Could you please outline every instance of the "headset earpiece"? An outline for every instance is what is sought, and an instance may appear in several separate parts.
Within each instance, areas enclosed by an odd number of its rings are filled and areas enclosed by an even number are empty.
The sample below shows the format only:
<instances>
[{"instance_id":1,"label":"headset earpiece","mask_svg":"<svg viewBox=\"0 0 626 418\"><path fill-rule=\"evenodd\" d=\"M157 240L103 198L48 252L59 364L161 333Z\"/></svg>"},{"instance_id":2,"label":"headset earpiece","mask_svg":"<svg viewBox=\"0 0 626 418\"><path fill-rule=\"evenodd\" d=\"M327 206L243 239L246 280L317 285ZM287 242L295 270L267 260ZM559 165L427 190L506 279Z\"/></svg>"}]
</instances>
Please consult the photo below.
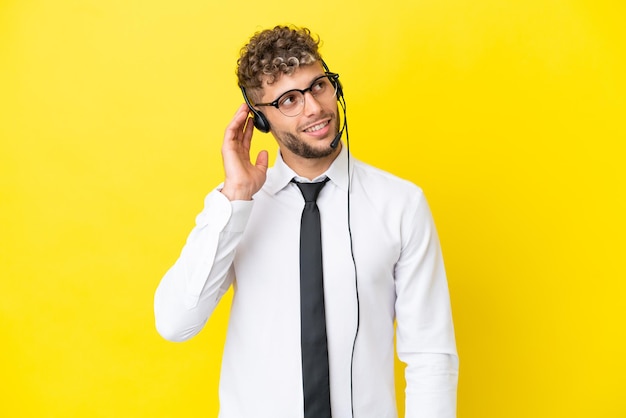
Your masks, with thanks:
<instances>
[{"instance_id":1,"label":"headset earpiece","mask_svg":"<svg viewBox=\"0 0 626 418\"><path fill-rule=\"evenodd\" d=\"M342 86L341 82L337 79L336 81L337 85L337 90L336 94L338 99L343 99L343 93Z\"/></svg>"},{"instance_id":2,"label":"headset earpiece","mask_svg":"<svg viewBox=\"0 0 626 418\"><path fill-rule=\"evenodd\" d=\"M253 107L248 97L244 87L240 86L244 99L249 109L253 115L253 122L255 127L260 131L267 134L270 130L270 126L269 122L263 113Z\"/></svg>"},{"instance_id":3,"label":"headset earpiece","mask_svg":"<svg viewBox=\"0 0 626 418\"><path fill-rule=\"evenodd\" d=\"M337 95L337 99L342 99L343 97L343 92L341 83L338 79L336 80L335 81L337 86L337 90L336 95ZM321 59L321 63L325 72L330 73L329 67L327 65L323 59Z\"/></svg>"},{"instance_id":4,"label":"headset earpiece","mask_svg":"<svg viewBox=\"0 0 626 418\"><path fill-rule=\"evenodd\" d=\"M270 130L270 126L269 122L262 112L252 108L249 106L254 116L253 118L254 126L260 131L264 133L268 133Z\"/></svg>"}]
</instances>

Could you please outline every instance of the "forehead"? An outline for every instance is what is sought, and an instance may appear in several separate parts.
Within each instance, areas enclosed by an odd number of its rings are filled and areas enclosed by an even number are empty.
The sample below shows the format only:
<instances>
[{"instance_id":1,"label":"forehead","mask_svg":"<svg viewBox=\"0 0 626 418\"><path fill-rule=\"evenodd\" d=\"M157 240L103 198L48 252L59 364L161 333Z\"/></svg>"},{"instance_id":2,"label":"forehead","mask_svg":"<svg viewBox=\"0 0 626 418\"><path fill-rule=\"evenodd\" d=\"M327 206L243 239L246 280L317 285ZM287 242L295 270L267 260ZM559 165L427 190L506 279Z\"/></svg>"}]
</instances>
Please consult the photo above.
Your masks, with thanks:
<instances>
[{"instance_id":1,"label":"forehead","mask_svg":"<svg viewBox=\"0 0 626 418\"><path fill-rule=\"evenodd\" d=\"M302 89L307 88L314 79L324 74L323 66L318 61L312 64L298 67L292 74L283 74L276 78L273 83L269 84L267 78L264 78L262 85L262 96L261 101L271 101L275 99L280 95L285 92L292 89Z\"/></svg>"}]
</instances>

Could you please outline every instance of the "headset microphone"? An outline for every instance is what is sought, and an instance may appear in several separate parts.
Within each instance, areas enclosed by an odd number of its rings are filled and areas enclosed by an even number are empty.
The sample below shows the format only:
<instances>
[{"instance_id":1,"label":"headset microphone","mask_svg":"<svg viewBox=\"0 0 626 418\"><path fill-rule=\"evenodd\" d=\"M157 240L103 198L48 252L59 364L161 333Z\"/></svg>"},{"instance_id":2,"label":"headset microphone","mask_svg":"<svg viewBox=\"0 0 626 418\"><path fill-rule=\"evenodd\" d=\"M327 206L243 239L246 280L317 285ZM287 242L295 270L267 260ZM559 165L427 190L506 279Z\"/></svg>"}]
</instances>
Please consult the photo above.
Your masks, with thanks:
<instances>
[{"instance_id":1,"label":"headset microphone","mask_svg":"<svg viewBox=\"0 0 626 418\"><path fill-rule=\"evenodd\" d=\"M345 117L344 119L344 123L342 128L337 134L334 138L330 145L331 148L335 149L337 146L341 138L344 131L346 125L345 122Z\"/></svg>"}]
</instances>

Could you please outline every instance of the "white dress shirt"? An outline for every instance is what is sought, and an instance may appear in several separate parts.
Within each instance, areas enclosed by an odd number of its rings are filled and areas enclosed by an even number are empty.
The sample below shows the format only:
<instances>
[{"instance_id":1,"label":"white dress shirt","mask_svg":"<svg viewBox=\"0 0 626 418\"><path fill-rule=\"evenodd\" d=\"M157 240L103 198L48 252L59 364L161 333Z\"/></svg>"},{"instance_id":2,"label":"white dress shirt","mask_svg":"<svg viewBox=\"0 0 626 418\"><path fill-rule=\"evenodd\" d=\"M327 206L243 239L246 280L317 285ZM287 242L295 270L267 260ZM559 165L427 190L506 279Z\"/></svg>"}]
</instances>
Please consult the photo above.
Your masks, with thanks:
<instances>
[{"instance_id":1,"label":"white dress shirt","mask_svg":"<svg viewBox=\"0 0 626 418\"><path fill-rule=\"evenodd\" d=\"M456 395L458 363L447 283L439 242L428 205L421 190L413 184L351 158L344 149L323 176L330 179L318 197L322 228L324 285L330 373L331 405L334 418L353 418L397 418L394 378L394 324L395 320L398 357L406 364L406 418L451 418L456 416ZM222 296L232 284L234 291L220 379L220 418L298 418L303 416L299 295L299 243L300 219L304 201L298 187L289 181L298 176L284 163L279 155L262 188L250 201L230 201L216 189L207 195L204 209L199 215L178 260L164 276L155 294L155 316L158 332L168 340L181 341L191 338L201 330ZM350 168L350 231L348 227L348 164Z\"/></svg>"}]
</instances>

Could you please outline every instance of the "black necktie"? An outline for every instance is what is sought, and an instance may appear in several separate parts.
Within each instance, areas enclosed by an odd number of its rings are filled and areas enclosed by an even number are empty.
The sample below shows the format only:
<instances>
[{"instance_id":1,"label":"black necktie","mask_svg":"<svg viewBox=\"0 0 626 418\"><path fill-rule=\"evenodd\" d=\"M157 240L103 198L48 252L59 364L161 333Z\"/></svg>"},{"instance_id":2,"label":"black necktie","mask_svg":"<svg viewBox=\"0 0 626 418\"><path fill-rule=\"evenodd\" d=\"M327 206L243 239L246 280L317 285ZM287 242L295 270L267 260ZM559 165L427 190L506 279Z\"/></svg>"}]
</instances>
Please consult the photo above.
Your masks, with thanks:
<instances>
[{"instance_id":1,"label":"black necktie","mask_svg":"<svg viewBox=\"0 0 626 418\"><path fill-rule=\"evenodd\" d=\"M316 203L317 197L328 179L317 183L296 183L303 195L305 204L301 220L300 251L300 281L302 369L304 397L304 418L331 418L329 377L328 356L325 315L320 218L319 209Z\"/></svg>"}]
</instances>

